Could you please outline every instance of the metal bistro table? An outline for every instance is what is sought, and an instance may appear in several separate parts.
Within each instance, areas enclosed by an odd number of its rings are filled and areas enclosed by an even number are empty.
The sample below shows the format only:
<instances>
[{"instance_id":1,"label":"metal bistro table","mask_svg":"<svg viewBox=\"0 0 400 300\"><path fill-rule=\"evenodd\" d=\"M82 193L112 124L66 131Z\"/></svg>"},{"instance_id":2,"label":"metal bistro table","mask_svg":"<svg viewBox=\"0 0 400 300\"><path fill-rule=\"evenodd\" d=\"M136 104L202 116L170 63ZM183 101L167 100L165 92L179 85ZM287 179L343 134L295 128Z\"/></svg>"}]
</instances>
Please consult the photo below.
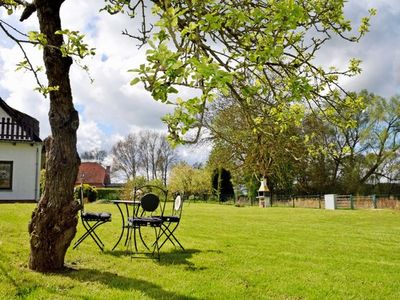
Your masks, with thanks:
<instances>
[{"instance_id":1,"label":"metal bistro table","mask_svg":"<svg viewBox=\"0 0 400 300\"><path fill-rule=\"evenodd\" d=\"M121 240L124 234L126 228L127 232L125 241L124 245L126 246L128 241L130 228L129 227L127 223L127 221L130 216L130 210L129 206L139 206L141 202L136 200L137 201L127 200L112 200L114 201L110 201L117 206L120 212L122 220L122 228L121 233L118 240L112 249L112 251L117 247ZM125 209L125 214L124 212Z\"/></svg>"}]
</instances>

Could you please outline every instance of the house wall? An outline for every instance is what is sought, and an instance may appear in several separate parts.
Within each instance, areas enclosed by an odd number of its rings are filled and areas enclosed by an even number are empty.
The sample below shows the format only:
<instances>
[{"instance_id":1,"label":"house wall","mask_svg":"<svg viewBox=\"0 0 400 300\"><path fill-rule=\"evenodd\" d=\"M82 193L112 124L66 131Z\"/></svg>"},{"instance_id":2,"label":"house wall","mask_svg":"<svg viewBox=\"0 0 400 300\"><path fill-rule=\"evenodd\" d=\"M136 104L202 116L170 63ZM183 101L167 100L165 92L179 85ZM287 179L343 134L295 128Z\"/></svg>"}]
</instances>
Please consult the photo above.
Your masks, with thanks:
<instances>
[{"instance_id":1,"label":"house wall","mask_svg":"<svg viewBox=\"0 0 400 300\"><path fill-rule=\"evenodd\" d=\"M39 143L25 143L19 142L15 143L3 141L0 142L0 161L13 161L12 190L0 190L0 201L3 200L33 200L38 201L40 194L39 187L40 177L41 153L42 145Z\"/></svg>"}]
</instances>

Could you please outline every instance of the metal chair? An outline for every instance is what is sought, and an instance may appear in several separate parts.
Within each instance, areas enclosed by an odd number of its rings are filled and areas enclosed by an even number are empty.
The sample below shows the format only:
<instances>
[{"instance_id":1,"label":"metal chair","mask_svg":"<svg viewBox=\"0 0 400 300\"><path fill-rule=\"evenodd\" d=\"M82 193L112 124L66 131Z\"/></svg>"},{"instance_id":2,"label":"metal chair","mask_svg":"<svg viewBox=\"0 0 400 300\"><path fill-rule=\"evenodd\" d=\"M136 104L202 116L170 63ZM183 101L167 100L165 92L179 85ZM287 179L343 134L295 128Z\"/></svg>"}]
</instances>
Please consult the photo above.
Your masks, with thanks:
<instances>
[{"instance_id":1,"label":"metal chair","mask_svg":"<svg viewBox=\"0 0 400 300\"><path fill-rule=\"evenodd\" d=\"M83 226L86 230L84 234L74 243L73 249L74 249L89 236L91 237L100 249L102 252L104 249L104 244L96 233L95 230L101 225L111 221L111 213L105 212L84 212L83 187L81 183L80 190L80 201L81 207L80 216Z\"/></svg>"},{"instance_id":2,"label":"metal chair","mask_svg":"<svg viewBox=\"0 0 400 300\"><path fill-rule=\"evenodd\" d=\"M185 250L182 245L179 241L174 234L175 230L178 228L182 215L183 201L180 195L177 195L174 201L172 209L172 215L162 215L161 217L162 221L161 234L159 238L160 240L164 235L165 237L164 241L160 244L159 249L168 241L169 241L176 247L175 243L177 243L184 252Z\"/></svg>"},{"instance_id":3,"label":"metal chair","mask_svg":"<svg viewBox=\"0 0 400 300\"><path fill-rule=\"evenodd\" d=\"M134 193L134 201L137 201L140 196L140 205L132 207L134 210L132 216L128 218L128 227L130 230L130 234L128 246L132 248L132 233L133 235L133 241L135 248L135 253L138 254L150 253L150 249L147 245L142 234L142 228L145 227L153 228L155 236L153 244L152 243L153 249L152 254L156 254L158 261L160 258L159 252L160 248L158 242L161 232L163 210L164 210L168 192L160 187L149 185L135 188ZM142 243L148 252L138 252L137 234L138 235ZM163 202L159 201L162 196ZM158 213L158 217L154 215Z\"/></svg>"}]
</instances>

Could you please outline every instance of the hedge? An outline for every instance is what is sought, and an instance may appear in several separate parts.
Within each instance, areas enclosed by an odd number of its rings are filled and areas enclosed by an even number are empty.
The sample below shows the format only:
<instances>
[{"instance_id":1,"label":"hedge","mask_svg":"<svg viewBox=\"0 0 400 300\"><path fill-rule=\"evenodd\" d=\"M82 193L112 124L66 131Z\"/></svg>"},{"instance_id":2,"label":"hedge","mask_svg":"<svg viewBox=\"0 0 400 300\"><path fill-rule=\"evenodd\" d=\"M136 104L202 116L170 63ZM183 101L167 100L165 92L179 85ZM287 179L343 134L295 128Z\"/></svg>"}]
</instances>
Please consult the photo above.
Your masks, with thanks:
<instances>
[{"instance_id":1,"label":"hedge","mask_svg":"<svg viewBox=\"0 0 400 300\"><path fill-rule=\"evenodd\" d=\"M97 188L97 198L101 200L117 200L121 199L121 194L123 190L122 188Z\"/></svg>"}]
</instances>

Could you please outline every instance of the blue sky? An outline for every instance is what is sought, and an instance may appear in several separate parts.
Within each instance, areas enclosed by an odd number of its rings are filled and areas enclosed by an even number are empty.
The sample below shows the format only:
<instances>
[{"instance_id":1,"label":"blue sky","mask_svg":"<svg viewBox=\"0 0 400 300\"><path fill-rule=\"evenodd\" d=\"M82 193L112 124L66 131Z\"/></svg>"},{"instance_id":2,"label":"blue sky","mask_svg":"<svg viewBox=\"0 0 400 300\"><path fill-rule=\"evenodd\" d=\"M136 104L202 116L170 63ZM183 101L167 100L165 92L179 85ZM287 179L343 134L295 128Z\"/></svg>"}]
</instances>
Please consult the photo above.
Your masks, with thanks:
<instances>
[{"instance_id":1,"label":"blue sky","mask_svg":"<svg viewBox=\"0 0 400 300\"><path fill-rule=\"evenodd\" d=\"M74 100L80 114L80 128L78 132L78 151L90 150L94 148L110 149L113 144L130 132L142 129L167 130L159 118L172 109L153 100L140 84L133 86L128 85L133 75L126 70L134 68L145 62L145 48L138 50L136 46L137 42L121 35L122 29L134 30L135 25L130 19L98 13L103 1L70 1L64 3L62 11L63 27L85 32L88 44L96 49L97 55L84 61L90 68L90 73L95 82L91 84L87 75L75 65L71 71L71 77ZM345 10L346 16L354 21L354 28L358 28L359 20L368 13L368 9L374 6L379 12L371 21L371 30L359 44L345 43L336 39L330 42L317 59L320 64L344 67L352 56L363 60L362 68L363 72L360 76L342 81L345 88L355 91L365 89L385 97L389 97L400 92L400 0L348 0ZM48 101L32 90L35 82L29 73L15 72L15 66L21 59L21 54L14 45L0 32L0 96L11 106L31 115L39 120L41 125L41 137L44 138L51 133L47 118ZM0 19L14 24L24 31L37 29L37 22L34 15L26 22L19 24L16 20L17 16L8 16L1 10ZM181 149L182 156L191 161L204 160L208 153L204 148L192 149ZM41 62L41 52L32 49L31 57L38 66Z\"/></svg>"}]
</instances>

